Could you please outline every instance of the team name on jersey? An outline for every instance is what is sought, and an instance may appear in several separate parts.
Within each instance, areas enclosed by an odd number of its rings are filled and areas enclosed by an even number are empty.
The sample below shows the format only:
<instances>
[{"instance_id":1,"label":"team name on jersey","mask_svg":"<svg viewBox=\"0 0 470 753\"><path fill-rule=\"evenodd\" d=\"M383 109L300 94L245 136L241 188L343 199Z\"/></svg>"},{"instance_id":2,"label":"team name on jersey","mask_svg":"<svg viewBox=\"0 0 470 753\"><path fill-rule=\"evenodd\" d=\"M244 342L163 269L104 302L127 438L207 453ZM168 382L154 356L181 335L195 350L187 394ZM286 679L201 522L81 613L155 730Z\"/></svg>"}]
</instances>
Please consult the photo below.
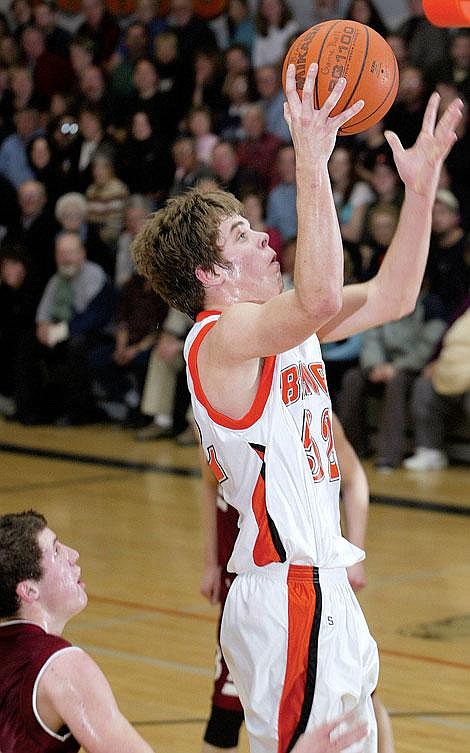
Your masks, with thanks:
<instances>
[{"instance_id":1,"label":"team name on jersey","mask_svg":"<svg viewBox=\"0 0 470 753\"><path fill-rule=\"evenodd\" d=\"M324 366L322 362L312 362L307 364L303 362L298 363L292 364L282 370L280 375L282 399L285 405L290 405L309 395L316 394L321 394L328 395L328 389L324 370Z\"/></svg>"}]
</instances>

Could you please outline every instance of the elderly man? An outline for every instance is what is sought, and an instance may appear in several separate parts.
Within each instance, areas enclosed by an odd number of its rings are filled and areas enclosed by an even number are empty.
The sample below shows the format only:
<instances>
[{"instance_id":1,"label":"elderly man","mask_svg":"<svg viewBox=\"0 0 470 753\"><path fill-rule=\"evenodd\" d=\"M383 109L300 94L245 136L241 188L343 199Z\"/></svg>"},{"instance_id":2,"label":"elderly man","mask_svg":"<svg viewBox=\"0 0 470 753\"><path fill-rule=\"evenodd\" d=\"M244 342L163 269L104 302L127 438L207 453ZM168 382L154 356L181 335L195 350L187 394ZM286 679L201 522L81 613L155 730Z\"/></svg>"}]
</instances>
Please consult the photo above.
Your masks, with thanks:
<instances>
[{"instance_id":1,"label":"elderly man","mask_svg":"<svg viewBox=\"0 0 470 753\"><path fill-rule=\"evenodd\" d=\"M60 541L43 516L34 511L4 515L0 517L0 685L0 744L2 753L16 753L21 750L30 753L58 752L71 753L78 751L81 745L88 753L152 753L151 749L121 713L105 676L90 655L60 637L67 622L87 606L86 590L78 563L79 553ZM302 737L294 749L294 753L337 753L364 735L364 725L357 725L332 742L329 735L338 724L333 721Z\"/></svg>"},{"instance_id":2,"label":"elderly man","mask_svg":"<svg viewBox=\"0 0 470 753\"><path fill-rule=\"evenodd\" d=\"M14 218L9 227L6 240L10 242L19 242L24 246L30 259L30 271L38 290L42 292L48 280L55 271L54 248L54 240L57 230L57 226L48 207L46 188L41 182L31 179L22 182L17 189L17 200L20 211L19 221Z\"/></svg>"},{"instance_id":3,"label":"elderly man","mask_svg":"<svg viewBox=\"0 0 470 753\"><path fill-rule=\"evenodd\" d=\"M35 393L35 411L37 419L54 420L62 424L83 423L100 417L93 400L91 380L94 366L98 361L100 350L107 337L106 328L113 316L114 302L112 285L100 266L86 259L86 252L78 234L65 231L57 237L55 251L57 270L46 286L36 313L36 328L37 342L33 353L25 354L25 365L22 378L29 383L30 392Z\"/></svg>"}]
</instances>

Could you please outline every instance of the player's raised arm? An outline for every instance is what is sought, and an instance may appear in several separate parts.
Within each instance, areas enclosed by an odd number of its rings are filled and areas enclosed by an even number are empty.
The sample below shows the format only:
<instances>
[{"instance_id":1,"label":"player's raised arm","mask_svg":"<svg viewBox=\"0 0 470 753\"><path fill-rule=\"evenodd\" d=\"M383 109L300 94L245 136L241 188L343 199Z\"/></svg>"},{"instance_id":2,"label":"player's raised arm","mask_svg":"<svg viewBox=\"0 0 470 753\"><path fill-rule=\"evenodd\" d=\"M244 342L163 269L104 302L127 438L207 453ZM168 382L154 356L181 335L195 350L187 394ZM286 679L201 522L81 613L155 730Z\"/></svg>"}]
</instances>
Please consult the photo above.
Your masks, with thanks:
<instances>
[{"instance_id":1,"label":"player's raised arm","mask_svg":"<svg viewBox=\"0 0 470 753\"><path fill-rule=\"evenodd\" d=\"M387 131L385 135L392 150L397 169L405 186L405 197L396 232L377 275L367 283L345 287L343 294L343 306L340 313L323 326L318 334L323 341L333 341L347 337L354 333L394 319L398 319L414 310L424 273L429 248L432 210L442 164L457 138L455 130L461 118L463 105L460 99L453 100L436 125L439 102L439 95L435 92L430 99L424 116L422 129L414 146L404 150L396 134Z\"/></svg>"},{"instance_id":2,"label":"player's raised arm","mask_svg":"<svg viewBox=\"0 0 470 753\"><path fill-rule=\"evenodd\" d=\"M251 228L243 213L243 206L232 195L222 191L193 190L173 198L149 220L134 240L133 253L138 271L147 278L169 304L194 316L204 310L220 311L223 315L205 339L200 355L213 370L223 361L229 369L288 349L299 344L341 310L343 282L343 256L341 236L327 166L339 129L363 108L362 99L336 116L331 115L344 91L345 80L340 78L321 107L315 109L313 94L317 70L315 63L309 69L300 98L296 85L294 64L287 69L285 114L292 136L296 158L298 233L293 290L281 295L282 279L274 250L269 245L269 235Z\"/></svg>"},{"instance_id":3,"label":"player's raised arm","mask_svg":"<svg viewBox=\"0 0 470 753\"><path fill-rule=\"evenodd\" d=\"M217 348L225 355L224 343L229 343L227 357L236 362L283 351L303 341L338 312L342 304L343 272L343 253L341 236L327 166L339 128L362 108L363 102L358 102L334 118L331 113L340 98L345 86L345 79L340 79L320 110L314 108L313 95L317 66L311 65L306 79L301 100L296 89L295 68L292 64L287 70L285 116L291 132L296 156L297 205L298 223L297 249L294 276L294 290L263 299L261 285L259 298L254 294L251 299L241 296L240 305L228 308L221 320L217 340ZM268 239L260 239L259 254L262 259ZM231 335L236 330L236 339Z\"/></svg>"}]
</instances>

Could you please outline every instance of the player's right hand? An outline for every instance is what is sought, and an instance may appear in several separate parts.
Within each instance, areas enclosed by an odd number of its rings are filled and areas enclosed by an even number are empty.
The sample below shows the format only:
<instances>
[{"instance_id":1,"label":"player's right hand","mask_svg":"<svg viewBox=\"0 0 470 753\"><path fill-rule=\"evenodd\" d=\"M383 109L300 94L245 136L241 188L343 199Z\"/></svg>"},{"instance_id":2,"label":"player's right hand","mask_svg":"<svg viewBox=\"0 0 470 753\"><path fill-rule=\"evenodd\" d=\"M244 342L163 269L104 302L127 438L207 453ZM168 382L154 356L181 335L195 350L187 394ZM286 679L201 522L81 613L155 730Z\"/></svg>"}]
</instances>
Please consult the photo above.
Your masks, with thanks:
<instances>
[{"instance_id":1,"label":"player's right hand","mask_svg":"<svg viewBox=\"0 0 470 753\"><path fill-rule=\"evenodd\" d=\"M345 78L339 78L330 94L320 109L315 109L313 93L318 69L317 63L310 65L305 81L301 99L297 91L294 63L288 66L286 76L286 95L287 101L284 105L284 116L290 129L298 163L306 169L316 166L317 161L323 161L328 160L335 145L337 131L363 108L364 104L363 100L359 100L338 115L332 117L331 113L340 99L346 85Z\"/></svg>"},{"instance_id":2,"label":"player's right hand","mask_svg":"<svg viewBox=\"0 0 470 753\"><path fill-rule=\"evenodd\" d=\"M297 742L292 750L292 753L339 753L345 750L355 743L359 742L365 738L367 734L367 727L366 723L354 721L354 714L352 713L340 717L330 722L324 724L302 735ZM349 724L348 728L344 731L344 724Z\"/></svg>"}]
</instances>

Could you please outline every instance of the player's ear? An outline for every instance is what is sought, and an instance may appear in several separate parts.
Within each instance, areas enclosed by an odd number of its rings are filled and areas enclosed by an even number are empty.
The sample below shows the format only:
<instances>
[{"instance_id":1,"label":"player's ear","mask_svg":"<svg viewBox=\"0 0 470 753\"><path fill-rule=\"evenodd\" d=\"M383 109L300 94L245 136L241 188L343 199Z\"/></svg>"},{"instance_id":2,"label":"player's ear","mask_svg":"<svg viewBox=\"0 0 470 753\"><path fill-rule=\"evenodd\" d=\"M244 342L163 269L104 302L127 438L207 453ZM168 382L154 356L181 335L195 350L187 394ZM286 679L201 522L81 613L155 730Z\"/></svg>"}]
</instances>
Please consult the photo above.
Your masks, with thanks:
<instances>
[{"instance_id":1,"label":"player's ear","mask_svg":"<svg viewBox=\"0 0 470 753\"><path fill-rule=\"evenodd\" d=\"M197 267L195 271L196 278L200 281L205 288L216 287L222 284L223 280L222 269L215 266L214 270L207 270Z\"/></svg>"},{"instance_id":2,"label":"player's ear","mask_svg":"<svg viewBox=\"0 0 470 753\"><path fill-rule=\"evenodd\" d=\"M24 580L17 584L16 589L16 593L22 602L29 604L33 602L38 599L39 594L39 590L36 582L31 580Z\"/></svg>"}]
</instances>

